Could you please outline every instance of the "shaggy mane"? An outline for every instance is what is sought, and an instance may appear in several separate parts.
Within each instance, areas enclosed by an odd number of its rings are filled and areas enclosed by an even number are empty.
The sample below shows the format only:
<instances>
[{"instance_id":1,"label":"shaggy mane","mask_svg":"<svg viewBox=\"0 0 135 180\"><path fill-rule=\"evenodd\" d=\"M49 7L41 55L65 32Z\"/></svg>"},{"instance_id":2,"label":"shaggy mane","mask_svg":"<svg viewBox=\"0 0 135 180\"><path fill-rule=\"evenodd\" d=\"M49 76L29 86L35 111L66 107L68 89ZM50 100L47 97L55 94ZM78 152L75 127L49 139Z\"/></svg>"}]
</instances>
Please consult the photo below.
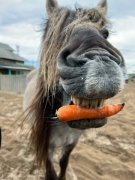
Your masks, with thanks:
<instances>
[{"instance_id":1,"label":"shaggy mane","mask_svg":"<svg viewBox=\"0 0 135 180\"><path fill-rule=\"evenodd\" d=\"M57 66L57 58L62 48L68 45L68 40L74 28L87 22L93 25L97 28L102 27L106 25L107 21L104 16L95 9L88 10L78 9L75 11L71 11L65 8L56 9L51 16L48 21L42 38L40 58L40 65L39 72L37 80L36 91L32 101L28 109L27 108L27 113L25 117L26 120L31 117L30 114L34 114L31 121L32 122L31 133L31 146L33 146L36 157L37 162L39 166L46 163L47 153L48 155L49 139L51 131L50 125L47 123L46 116L50 114L50 113L55 114L55 109L53 109L53 101L55 98L58 80L59 79L56 68Z\"/></svg>"}]
</instances>

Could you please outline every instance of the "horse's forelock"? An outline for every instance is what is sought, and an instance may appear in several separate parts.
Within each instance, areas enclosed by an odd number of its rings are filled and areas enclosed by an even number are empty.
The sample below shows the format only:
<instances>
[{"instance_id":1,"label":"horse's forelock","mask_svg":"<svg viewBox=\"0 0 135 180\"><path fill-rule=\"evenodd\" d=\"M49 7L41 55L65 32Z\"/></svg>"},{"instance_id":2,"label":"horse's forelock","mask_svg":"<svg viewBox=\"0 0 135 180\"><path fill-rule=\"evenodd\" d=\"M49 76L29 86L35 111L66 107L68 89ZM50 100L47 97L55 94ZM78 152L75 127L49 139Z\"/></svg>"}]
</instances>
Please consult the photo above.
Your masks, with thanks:
<instances>
[{"instance_id":1,"label":"horse's forelock","mask_svg":"<svg viewBox=\"0 0 135 180\"><path fill-rule=\"evenodd\" d=\"M66 21L70 13L68 9L60 9L60 10L55 12L54 16L51 17L48 21L43 37L41 50L40 69L40 75L41 75L44 82L44 86L45 94L46 95L50 92L54 92L55 90L57 79L56 81L57 75L56 65L57 61L57 57L60 51L66 42L66 38L64 38L63 33L62 33L65 26Z\"/></svg>"}]
</instances>

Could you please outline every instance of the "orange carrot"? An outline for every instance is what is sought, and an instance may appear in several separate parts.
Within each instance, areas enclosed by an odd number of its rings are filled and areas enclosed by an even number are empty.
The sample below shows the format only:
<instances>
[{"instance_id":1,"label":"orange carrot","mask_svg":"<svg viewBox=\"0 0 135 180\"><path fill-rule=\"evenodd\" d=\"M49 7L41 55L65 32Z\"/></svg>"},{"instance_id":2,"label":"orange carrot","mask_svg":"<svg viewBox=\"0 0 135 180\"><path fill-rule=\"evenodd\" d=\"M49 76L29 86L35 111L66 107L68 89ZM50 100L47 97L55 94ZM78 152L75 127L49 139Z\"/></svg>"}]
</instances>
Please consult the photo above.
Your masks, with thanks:
<instances>
[{"instance_id":1,"label":"orange carrot","mask_svg":"<svg viewBox=\"0 0 135 180\"><path fill-rule=\"evenodd\" d=\"M105 105L99 108L85 108L74 105L70 105L64 106L58 109L57 114L56 112L58 119L59 117L59 120L67 122L66 121L78 120L85 119L99 119L111 116L116 114L123 109L124 105L125 104L117 104L115 105Z\"/></svg>"}]
</instances>

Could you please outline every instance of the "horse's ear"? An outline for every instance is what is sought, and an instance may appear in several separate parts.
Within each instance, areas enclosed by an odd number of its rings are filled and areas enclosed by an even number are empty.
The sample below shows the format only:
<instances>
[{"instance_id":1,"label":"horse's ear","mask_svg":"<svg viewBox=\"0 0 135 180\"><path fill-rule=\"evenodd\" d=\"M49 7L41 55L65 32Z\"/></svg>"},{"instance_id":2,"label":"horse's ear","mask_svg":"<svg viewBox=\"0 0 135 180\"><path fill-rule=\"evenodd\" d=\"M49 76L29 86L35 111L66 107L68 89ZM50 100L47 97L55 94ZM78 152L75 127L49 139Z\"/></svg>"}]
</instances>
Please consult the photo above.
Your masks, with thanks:
<instances>
[{"instance_id":1,"label":"horse's ear","mask_svg":"<svg viewBox=\"0 0 135 180\"><path fill-rule=\"evenodd\" d=\"M98 10L104 15L108 14L107 13L107 0L100 0L100 1L97 6Z\"/></svg>"},{"instance_id":2,"label":"horse's ear","mask_svg":"<svg viewBox=\"0 0 135 180\"><path fill-rule=\"evenodd\" d=\"M57 0L46 0L46 7L48 15L51 15L53 13L54 9L58 8L58 5Z\"/></svg>"}]
</instances>

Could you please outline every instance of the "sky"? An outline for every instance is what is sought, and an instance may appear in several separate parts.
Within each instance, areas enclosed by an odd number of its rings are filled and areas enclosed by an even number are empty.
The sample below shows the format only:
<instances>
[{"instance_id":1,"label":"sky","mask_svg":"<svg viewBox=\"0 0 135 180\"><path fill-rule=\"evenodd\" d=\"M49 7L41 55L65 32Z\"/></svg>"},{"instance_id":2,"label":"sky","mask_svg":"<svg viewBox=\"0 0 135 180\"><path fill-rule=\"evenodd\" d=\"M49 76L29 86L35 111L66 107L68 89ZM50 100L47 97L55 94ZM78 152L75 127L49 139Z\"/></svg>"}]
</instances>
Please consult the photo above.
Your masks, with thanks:
<instances>
[{"instance_id":1,"label":"sky","mask_svg":"<svg viewBox=\"0 0 135 180\"><path fill-rule=\"evenodd\" d=\"M26 59L35 61L39 60L40 41L43 29L43 25L46 19L45 0L0 0L0 42L6 43L15 49L19 45L19 51L20 55L26 58ZM110 36L108 40L117 48L121 51L124 57L126 64L128 73L135 72L135 0L108 0L108 17L111 21L112 25L111 26L111 32ZM59 5L67 7L74 8L75 6L80 7L95 7L100 0L58 0Z\"/></svg>"}]
</instances>

